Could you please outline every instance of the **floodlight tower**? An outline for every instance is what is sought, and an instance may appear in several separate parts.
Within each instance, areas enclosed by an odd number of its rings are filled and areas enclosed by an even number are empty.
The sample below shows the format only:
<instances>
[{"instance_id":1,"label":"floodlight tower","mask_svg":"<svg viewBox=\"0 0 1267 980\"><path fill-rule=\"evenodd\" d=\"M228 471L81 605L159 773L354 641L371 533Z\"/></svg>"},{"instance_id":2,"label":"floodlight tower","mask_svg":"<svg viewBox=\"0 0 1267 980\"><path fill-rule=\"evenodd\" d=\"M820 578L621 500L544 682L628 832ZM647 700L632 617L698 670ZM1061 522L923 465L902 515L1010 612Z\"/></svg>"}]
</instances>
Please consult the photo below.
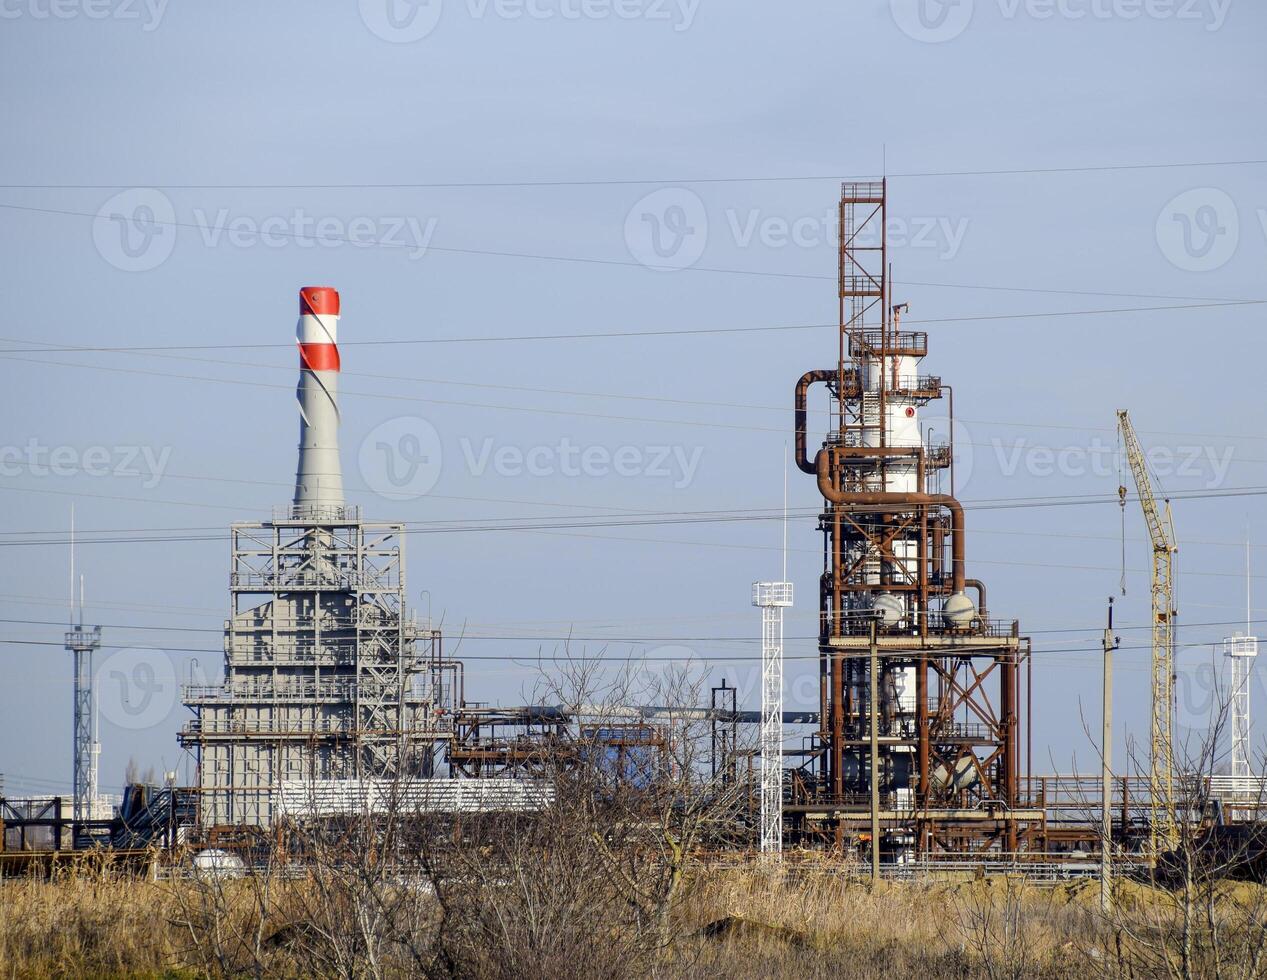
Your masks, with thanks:
<instances>
[{"instance_id":1,"label":"floodlight tower","mask_svg":"<svg viewBox=\"0 0 1267 980\"><path fill-rule=\"evenodd\" d=\"M752 589L752 604L762 609L762 676L760 750L760 826L759 846L762 853L779 854L782 846L782 742L784 657L783 652L783 610L793 604L793 585L787 581L754 583Z\"/></svg>"},{"instance_id":2,"label":"floodlight tower","mask_svg":"<svg viewBox=\"0 0 1267 980\"><path fill-rule=\"evenodd\" d=\"M1230 660L1232 672L1231 697L1230 703L1232 747L1231 760L1231 773L1238 791L1247 788L1247 782L1251 774L1250 751L1250 721L1249 676L1253 661L1258 651L1258 639L1250 633L1252 614L1249 586L1249 544L1247 540L1246 544L1247 614L1245 635L1238 633L1224 640L1224 655Z\"/></svg>"}]
</instances>

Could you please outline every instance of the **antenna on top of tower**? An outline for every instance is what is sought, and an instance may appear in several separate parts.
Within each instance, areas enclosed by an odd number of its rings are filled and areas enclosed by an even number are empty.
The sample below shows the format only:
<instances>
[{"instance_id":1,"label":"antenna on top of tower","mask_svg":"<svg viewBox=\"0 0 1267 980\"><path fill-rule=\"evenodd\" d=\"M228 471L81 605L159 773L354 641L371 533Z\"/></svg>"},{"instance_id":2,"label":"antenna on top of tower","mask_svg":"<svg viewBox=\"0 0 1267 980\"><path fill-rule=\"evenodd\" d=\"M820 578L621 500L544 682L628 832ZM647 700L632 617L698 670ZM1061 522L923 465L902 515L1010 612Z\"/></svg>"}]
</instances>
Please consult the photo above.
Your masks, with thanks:
<instances>
[{"instance_id":1,"label":"antenna on top of tower","mask_svg":"<svg viewBox=\"0 0 1267 980\"><path fill-rule=\"evenodd\" d=\"M788 525L788 472L789 456L788 445L785 440L783 447L782 460L782 475L783 479L782 492L781 546L782 558L782 580L787 581Z\"/></svg>"},{"instance_id":2,"label":"antenna on top of tower","mask_svg":"<svg viewBox=\"0 0 1267 980\"><path fill-rule=\"evenodd\" d=\"M74 502L70 506L70 522L69 545L70 554L69 571L69 611L68 626L73 627L75 623L75 519Z\"/></svg>"}]
</instances>

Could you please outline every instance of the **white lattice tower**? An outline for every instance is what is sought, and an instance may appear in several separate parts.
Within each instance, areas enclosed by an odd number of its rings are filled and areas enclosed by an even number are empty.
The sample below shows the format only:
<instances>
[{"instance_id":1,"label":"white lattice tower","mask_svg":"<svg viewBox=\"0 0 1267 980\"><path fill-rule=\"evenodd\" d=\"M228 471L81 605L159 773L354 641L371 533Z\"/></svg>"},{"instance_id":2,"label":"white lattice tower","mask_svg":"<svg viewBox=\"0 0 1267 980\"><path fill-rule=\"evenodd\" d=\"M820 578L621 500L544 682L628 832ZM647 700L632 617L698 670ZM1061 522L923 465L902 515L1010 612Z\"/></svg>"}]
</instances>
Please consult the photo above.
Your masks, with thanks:
<instances>
[{"instance_id":1,"label":"white lattice tower","mask_svg":"<svg viewBox=\"0 0 1267 980\"><path fill-rule=\"evenodd\" d=\"M1238 780L1248 780L1251 774L1249 676L1251 665L1258 652L1258 641L1255 636L1238 635L1224 639L1224 655L1231 661L1232 675L1230 698L1230 715L1232 744L1231 763L1231 775Z\"/></svg>"},{"instance_id":2,"label":"white lattice tower","mask_svg":"<svg viewBox=\"0 0 1267 980\"><path fill-rule=\"evenodd\" d=\"M793 604L792 582L754 582L752 592L752 604L762 609L762 669L760 747L760 807L759 846L761 852L779 854L782 846L782 820L783 662L783 609Z\"/></svg>"}]
</instances>

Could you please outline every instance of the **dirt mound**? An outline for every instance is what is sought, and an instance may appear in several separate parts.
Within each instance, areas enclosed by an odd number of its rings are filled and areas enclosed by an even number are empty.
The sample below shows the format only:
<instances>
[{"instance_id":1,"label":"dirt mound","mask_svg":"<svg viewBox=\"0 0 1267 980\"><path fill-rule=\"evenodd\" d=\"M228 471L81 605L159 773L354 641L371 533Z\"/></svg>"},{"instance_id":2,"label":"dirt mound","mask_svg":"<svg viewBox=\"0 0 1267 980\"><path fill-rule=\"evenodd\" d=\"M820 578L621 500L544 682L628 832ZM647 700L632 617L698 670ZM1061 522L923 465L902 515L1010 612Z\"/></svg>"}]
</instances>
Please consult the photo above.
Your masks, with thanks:
<instances>
[{"instance_id":1,"label":"dirt mound","mask_svg":"<svg viewBox=\"0 0 1267 980\"><path fill-rule=\"evenodd\" d=\"M711 922L699 929L697 935L704 938L725 942L736 941L762 943L773 943L784 946L807 949L814 947L810 937L804 933L787 927L757 921L733 915L728 915Z\"/></svg>"}]
</instances>

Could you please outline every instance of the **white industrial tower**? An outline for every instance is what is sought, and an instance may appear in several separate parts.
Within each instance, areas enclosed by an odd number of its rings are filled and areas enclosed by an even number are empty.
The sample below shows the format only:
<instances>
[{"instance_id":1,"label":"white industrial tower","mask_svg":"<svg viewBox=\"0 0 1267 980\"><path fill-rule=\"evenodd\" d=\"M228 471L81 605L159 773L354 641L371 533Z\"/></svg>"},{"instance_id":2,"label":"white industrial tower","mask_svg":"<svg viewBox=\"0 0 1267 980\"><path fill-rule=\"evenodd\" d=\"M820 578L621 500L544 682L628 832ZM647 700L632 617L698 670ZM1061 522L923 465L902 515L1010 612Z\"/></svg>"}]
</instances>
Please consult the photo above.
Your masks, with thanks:
<instances>
[{"instance_id":1,"label":"white industrial tower","mask_svg":"<svg viewBox=\"0 0 1267 980\"><path fill-rule=\"evenodd\" d=\"M760 827L759 846L762 853L780 853L782 844L782 742L784 657L783 652L783 609L793 604L793 586L789 581L753 583L752 603L762 609L762 673L760 741Z\"/></svg>"},{"instance_id":2,"label":"white industrial tower","mask_svg":"<svg viewBox=\"0 0 1267 980\"><path fill-rule=\"evenodd\" d=\"M300 440L293 503L275 511L271 521L233 524L231 531L230 616L225 625L224 683L186 686L183 701L196 715L181 731L180 742L194 751L198 765L200 827L271 826L291 800L315 808L319 792L328 792L335 807L351 807L376 780L430 776L436 744L444 738L452 712L434 668L435 633L421 630L405 609L404 525L363 521L359 508L344 502L338 444L339 294L327 286L301 289L298 327Z\"/></svg>"},{"instance_id":3,"label":"white industrial tower","mask_svg":"<svg viewBox=\"0 0 1267 980\"><path fill-rule=\"evenodd\" d=\"M793 605L793 586L786 578L787 493L785 460L784 472L783 559L783 581L754 583L752 587L752 604L762 609L762 668L760 746L760 805L759 848L762 853L779 854L782 848L782 744L784 655L783 650L783 609Z\"/></svg>"},{"instance_id":4,"label":"white industrial tower","mask_svg":"<svg viewBox=\"0 0 1267 980\"><path fill-rule=\"evenodd\" d=\"M1251 774L1249 677L1252 663L1258 652L1258 638L1250 634L1252 615L1249 582L1249 545L1246 541L1246 631L1244 635L1238 633L1224 640L1224 654L1230 661L1232 672L1230 696L1230 713L1232 748L1231 759L1231 773L1236 791L1240 792L1248 789L1248 781Z\"/></svg>"}]
</instances>

